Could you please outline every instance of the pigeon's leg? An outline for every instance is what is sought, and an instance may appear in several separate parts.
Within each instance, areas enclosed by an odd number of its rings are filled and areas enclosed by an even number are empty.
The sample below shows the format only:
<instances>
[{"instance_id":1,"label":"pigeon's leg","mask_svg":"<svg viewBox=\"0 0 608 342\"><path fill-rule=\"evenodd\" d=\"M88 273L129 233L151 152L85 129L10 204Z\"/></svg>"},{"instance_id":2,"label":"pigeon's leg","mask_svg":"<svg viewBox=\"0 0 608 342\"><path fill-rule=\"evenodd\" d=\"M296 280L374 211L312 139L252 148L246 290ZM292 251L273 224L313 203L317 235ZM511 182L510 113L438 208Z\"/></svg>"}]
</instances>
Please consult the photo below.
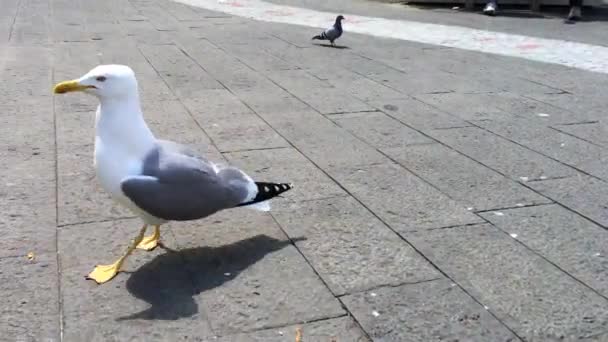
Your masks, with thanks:
<instances>
[{"instance_id":1,"label":"pigeon's leg","mask_svg":"<svg viewBox=\"0 0 608 342\"><path fill-rule=\"evenodd\" d=\"M154 228L154 232L152 235L144 237L142 241L138 244L136 248L138 249L142 249L148 251L150 251L157 247L159 243L160 237L160 225L155 225Z\"/></svg>"},{"instance_id":2,"label":"pigeon's leg","mask_svg":"<svg viewBox=\"0 0 608 342\"><path fill-rule=\"evenodd\" d=\"M335 46L335 44L333 40L331 41L330 42L332 46Z\"/></svg>"},{"instance_id":3,"label":"pigeon's leg","mask_svg":"<svg viewBox=\"0 0 608 342\"><path fill-rule=\"evenodd\" d=\"M111 264L107 265L97 265L94 269L86 278L93 280L100 284L107 282L117 275L124 262L129 255L135 250L137 245L142 241L147 227L148 226L144 224L139 233L124 255L120 257L117 261Z\"/></svg>"}]
</instances>

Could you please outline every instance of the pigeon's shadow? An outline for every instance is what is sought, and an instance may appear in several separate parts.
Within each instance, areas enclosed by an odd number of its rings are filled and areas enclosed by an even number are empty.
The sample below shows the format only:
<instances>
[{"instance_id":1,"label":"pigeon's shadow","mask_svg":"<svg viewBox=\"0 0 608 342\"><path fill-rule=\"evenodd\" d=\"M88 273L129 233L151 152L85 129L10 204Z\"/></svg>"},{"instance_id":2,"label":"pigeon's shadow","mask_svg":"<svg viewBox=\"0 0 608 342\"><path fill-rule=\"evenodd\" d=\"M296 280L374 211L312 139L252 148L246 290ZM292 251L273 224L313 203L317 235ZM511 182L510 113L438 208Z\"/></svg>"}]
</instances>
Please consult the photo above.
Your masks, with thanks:
<instances>
[{"instance_id":1,"label":"pigeon's shadow","mask_svg":"<svg viewBox=\"0 0 608 342\"><path fill-rule=\"evenodd\" d=\"M190 317L198 313L198 306L194 297L200 293L219 286L236 278L241 272L262 259L268 254L290 245L292 241L283 241L264 235L259 235L233 243L217 247L204 247L190 248L176 251L163 247L168 251L156 257L142 266L132 273L126 283L127 290L134 296L150 304L149 308L143 311L115 319L119 321L138 319L151 320L175 320L186 317ZM298 238L293 241L303 240L306 238Z\"/></svg>"},{"instance_id":2,"label":"pigeon's shadow","mask_svg":"<svg viewBox=\"0 0 608 342\"><path fill-rule=\"evenodd\" d=\"M323 47L326 47L338 49L351 49L347 46L334 45L328 44L315 44L315 45Z\"/></svg>"}]
</instances>

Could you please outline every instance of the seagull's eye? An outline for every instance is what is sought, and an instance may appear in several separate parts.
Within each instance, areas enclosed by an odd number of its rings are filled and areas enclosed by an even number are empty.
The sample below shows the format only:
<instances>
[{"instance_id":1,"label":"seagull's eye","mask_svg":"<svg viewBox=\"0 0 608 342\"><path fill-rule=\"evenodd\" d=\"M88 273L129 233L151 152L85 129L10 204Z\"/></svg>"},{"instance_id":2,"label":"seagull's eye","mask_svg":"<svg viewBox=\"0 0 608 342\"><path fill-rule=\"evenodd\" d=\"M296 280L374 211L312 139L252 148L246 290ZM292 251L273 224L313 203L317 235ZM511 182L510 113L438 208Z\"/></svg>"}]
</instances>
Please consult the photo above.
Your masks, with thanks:
<instances>
[{"instance_id":1,"label":"seagull's eye","mask_svg":"<svg viewBox=\"0 0 608 342\"><path fill-rule=\"evenodd\" d=\"M95 79L100 82L104 82L106 79L106 77L104 76L99 76Z\"/></svg>"}]
</instances>

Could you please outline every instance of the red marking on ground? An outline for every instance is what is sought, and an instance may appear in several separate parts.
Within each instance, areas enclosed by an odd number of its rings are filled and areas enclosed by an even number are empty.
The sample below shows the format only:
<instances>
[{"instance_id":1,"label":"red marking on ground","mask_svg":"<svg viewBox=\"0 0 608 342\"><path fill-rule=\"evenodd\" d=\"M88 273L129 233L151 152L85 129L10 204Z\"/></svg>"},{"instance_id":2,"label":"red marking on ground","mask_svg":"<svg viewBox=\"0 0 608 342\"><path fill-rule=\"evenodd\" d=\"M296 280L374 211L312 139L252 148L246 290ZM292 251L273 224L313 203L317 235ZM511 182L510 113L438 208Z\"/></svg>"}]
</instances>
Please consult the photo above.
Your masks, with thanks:
<instances>
[{"instance_id":1,"label":"red marking on ground","mask_svg":"<svg viewBox=\"0 0 608 342\"><path fill-rule=\"evenodd\" d=\"M236 2L228 2L227 4L233 7L244 7L244 5L240 3Z\"/></svg>"},{"instance_id":2,"label":"red marking on ground","mask_svg":"<svg viewBox=\"0 0 608 342\"><path fill-rule=\"evenodd\" d=\"M519 49L524 50L530 50L535 49L541 47L541 45L539 44L530 43L528 44L522 44L515 46Z\"/></svg>"}]
</instances>

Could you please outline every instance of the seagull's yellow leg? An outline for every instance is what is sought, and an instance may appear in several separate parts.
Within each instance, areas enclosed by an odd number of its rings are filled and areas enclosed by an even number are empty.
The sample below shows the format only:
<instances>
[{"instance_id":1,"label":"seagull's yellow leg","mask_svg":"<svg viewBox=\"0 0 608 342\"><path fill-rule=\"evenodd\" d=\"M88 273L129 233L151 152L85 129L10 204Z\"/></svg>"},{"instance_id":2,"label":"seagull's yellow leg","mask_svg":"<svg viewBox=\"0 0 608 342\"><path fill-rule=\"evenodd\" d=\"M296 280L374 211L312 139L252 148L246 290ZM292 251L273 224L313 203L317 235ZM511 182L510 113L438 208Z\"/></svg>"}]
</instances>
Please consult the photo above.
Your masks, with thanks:
<instances>
[{"instance_id":1,"label":"seagull's yellow leg","mask_svg":"<svg viewBox=\"0 0 608 342\"><path fill-rule=\"evenodd\" d=\"M150 251L157 247L159 243L160 237L160 225L155 225L154 228L154 232L152 235L144 237L142 241L136 246L138 247L136 248L145 250Z\"/></svg>"},{"instance_id":2,"label":"seagull's yellow leg","mask_svg":"<svg viewBox=\"0 0 608 342\"><path fill-rule=\"evenodd\" d=\"M143 239L145 231L146 231L147 225L144 225L141 229L139 233L124 255L120 257L117 261L112 264L106 265L97 265L94 269L86 278L93 280L100 284L107 282L117 275L124 262L129 255L134 251L136 247Z\"/></svg>"}]
</instances>

